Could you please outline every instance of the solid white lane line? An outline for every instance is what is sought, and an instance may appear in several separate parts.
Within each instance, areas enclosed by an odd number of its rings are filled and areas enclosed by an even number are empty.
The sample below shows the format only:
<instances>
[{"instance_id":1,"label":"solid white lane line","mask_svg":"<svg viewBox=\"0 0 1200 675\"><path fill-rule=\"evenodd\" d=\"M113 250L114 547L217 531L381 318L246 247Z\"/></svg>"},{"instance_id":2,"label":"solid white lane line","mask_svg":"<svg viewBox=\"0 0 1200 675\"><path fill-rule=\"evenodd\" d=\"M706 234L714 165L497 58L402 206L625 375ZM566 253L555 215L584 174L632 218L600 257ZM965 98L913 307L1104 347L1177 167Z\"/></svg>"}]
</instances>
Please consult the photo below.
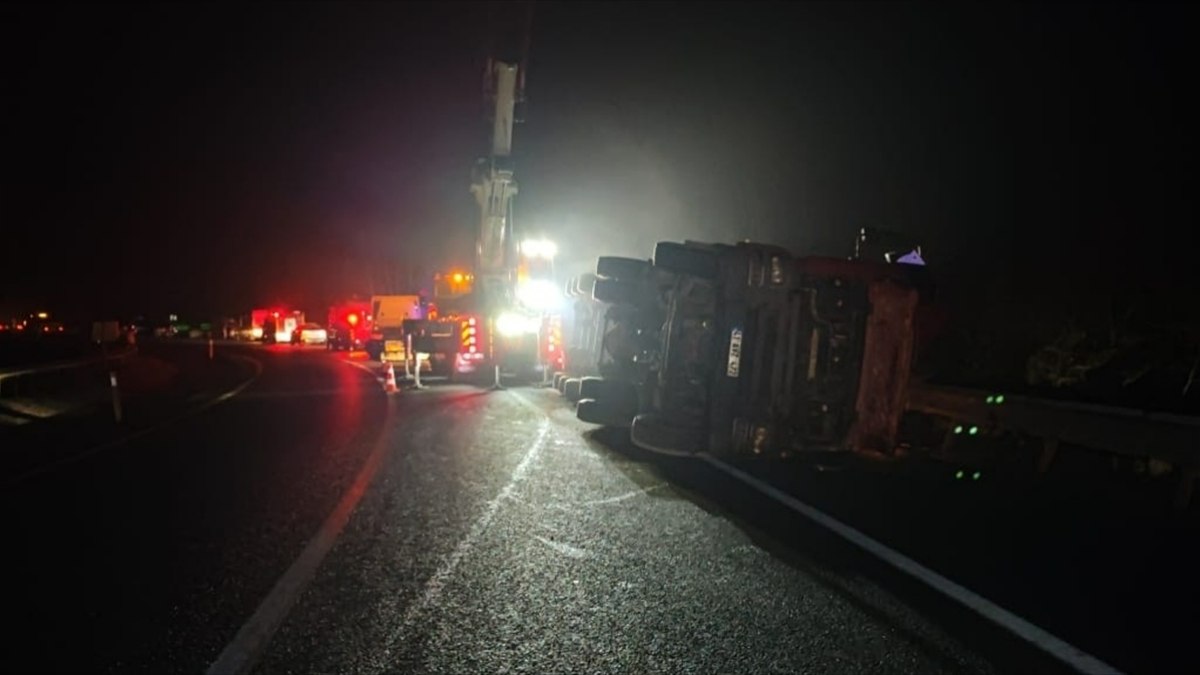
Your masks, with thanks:
<instances>
[{"instance_id":1,"label":"solid white lane line","mask_svg":"<svg viewBox=\"0 0 1200 675\"><path fill-rule=\"evenodd\" d=\"M381 467L386 451L389 425L394 409L393 399L389 397L382 431L365 463L351 486L300 555L277 582L255 612L207 670L208 675L242 674L251 670L286 617L291 608L312 579L321 563L329 552Z\"/></svg>"},{"instance_id":2,"label":"solid white lane line","mask_svg":"<svg viewBox=\"0 0 1200 675\"><path fill-rule=\"evenodd\" d=\"M93 447L81 452L19 474L9 481L8 485L14 485L34 477L49 473L104 451L118 447L194 416L239 394L257 380L262 373L262 363L255 359L238 355L233 355L229 357L250 363L255 371L254 375L232 389L218 396L164 421L114 440Z\"/></svg>"},{"instance_id":3,"label":"solid white lane line","mask_svg":"<svg viewBox=\"0 0 1200 675\"><path fill-rule=\"evenodd\" d=\"M586 550L562 542L556 541L540 535L532 535L535 539L564 556L579 559L589 557L590 553Z\"/></svg>"},{"instance_id":4,"label":"solid white lane line","mask_svg":"<svg viewBox=\"0 0 1200 675\"><path fill-rule=\"evenodd\" d=\"M769 497L831 531L862 549L998 625L1046 653L1082 673L1101 675L1119 675L1121 671L958 584L925 567L897 551L759 479L706 454L699 454L699 458L727 474L743 482Z\"/></svg>"},{"instance_id":5,"label":"solid white lane line","mask_svg":"<svg viewBox=\"0 0 1200 675\"><path fill-rule=\"evenodd\" d=\"M508 482L496 496L488 502L483 512L454 550L426 583L422 594L406 610L399 624L385 640L382 652L382 662L376 664L376 671L388 671L386 660L390 658L393 650L404 635L408 633L422 612L437 602L447 582L451 579L460 563L470 552L478 540L487 530L503 503L509 499L517 486L523 479L546 444L550 429L550 420L539 410L541 417L537 435L512 473Z\"/></svg>"},{"instance_id":6,"label":"solid white lane line","mask_svg":"<svg viewBox=\"0 0 1200 675\"><path fill-rule=\"evenodd\" d=\"M356 367L371 375L381 386L386 385L386 378L373 370L368 366L362 363L356 361L344 360L345 363Z\"/></svg>"}]
</instances>

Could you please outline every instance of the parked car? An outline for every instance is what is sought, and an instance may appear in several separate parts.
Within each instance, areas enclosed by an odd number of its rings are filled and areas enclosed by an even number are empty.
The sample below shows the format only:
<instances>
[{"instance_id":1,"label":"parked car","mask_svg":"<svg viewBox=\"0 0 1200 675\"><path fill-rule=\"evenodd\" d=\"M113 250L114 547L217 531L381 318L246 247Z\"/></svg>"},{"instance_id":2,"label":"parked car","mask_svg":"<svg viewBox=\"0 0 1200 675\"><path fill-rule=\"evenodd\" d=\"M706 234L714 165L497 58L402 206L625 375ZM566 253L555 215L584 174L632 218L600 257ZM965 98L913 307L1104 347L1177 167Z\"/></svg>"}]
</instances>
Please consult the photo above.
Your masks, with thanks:
<instances>
[{"instance_id":1,"label":"parked car","mask_svg":"<svg viewBox=\"0 0 1200 675\"><path fill-rule=\"evenodd\" d=\"M328 339L327 331L320 324L312 323L304 323L299 326L293 331L291 340L292 344L321 345L325 345Z\"/></svg>"}]
</instances>

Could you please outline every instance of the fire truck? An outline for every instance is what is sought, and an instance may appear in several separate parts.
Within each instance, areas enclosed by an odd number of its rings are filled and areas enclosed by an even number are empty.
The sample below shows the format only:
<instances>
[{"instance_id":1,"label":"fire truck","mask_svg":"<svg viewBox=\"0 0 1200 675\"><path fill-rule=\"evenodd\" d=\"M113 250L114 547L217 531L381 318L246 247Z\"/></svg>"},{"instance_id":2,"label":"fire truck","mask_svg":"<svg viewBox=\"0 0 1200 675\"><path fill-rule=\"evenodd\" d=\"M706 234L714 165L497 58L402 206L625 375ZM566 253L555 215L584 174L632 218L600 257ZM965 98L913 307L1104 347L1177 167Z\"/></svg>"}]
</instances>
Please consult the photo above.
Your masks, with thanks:
<instances>
[{"instance_id":1,"label":"fire truck","mask_svg":"<svg viewBox=\"0 0 1200 675\"><path fill-rule=\"evenodd\" d=\"M433 306L437 323L456 325L458 340L452 347L458 351L453 358L453 374L457 376L494 375L496 366L508 373L547 377L565 366L565 354L563 346L563 317L560 309L562 294L548 271L547 256L542 252L537 260L521 263L514 291L522 300L522 306L490 316L480 305L473 274L460 271L441 273L435 276ZM549 251L545 242L526 242L522 249ZM450 349L449 343L439 343L438 349Z\"/></svg>"},{"instance_id":2,"label":"fire truck","mask_svg":"<svg viewBox=\"0 0 1200 675\"><path fill-rule=\"evenodd\" d=\"M370 303L359 300L348 300L329 308L326 327L327 333L327 349L334 351L354 351L364 349L370 336Z\"/></svg>"},{"instance_id":3,"label":"fire truck","mask_svg":"<svg viewBox=\"0 0 1200 675\"><path fill-rule=\"evenodd\" d=\"M250 318L250 338L268 344L290 342L293 333L297 328L305 323L305 314L298 310L289 310L283 307L253 309Z\"/></svg>"}]
</instances>

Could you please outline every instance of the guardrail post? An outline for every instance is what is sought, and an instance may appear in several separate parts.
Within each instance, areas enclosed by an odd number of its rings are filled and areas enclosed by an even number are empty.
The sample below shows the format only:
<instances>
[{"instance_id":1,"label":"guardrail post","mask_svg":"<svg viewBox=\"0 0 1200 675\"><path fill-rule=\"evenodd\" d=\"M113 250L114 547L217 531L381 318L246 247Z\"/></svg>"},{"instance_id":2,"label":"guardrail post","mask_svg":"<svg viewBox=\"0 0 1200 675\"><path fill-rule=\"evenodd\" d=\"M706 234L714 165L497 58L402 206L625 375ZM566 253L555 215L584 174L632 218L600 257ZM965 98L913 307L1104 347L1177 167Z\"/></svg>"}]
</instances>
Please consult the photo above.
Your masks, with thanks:
<instances>
[{"instance_id":1,"label":"guardrail post","mask_svg":"<svg viewBox=\"0 0 1200 675\"><path fill-rule=\"evenodd\" d=\"M1183 469L1179 484L1177 487L1174 502L1174 507L1178 510L1184 510L1188 508L1194 489L1196 479L1200 474L1200 470L1193 468Z\"/></svg>"},{"instance_id":2,"label":"guardrail post","mask_svg":"<svg viewBox=\"0 0 1200 675\"><path fill-rule=\"evenodd\" d=\"M954 444L956 435L955 426L952 424L947 427L939 449L939 454L945 456L949 454Z\"/></svg>"},{"instance_id":3,"label":"guardrail post","mask_svg":"<svg viewBox=\"0 0 1200 675\"><path fill-rule=\"evenodd\" d=\"M1043 448L1038 460L1037 471L1039 475L1045 474L1048 470L1057 453L1058 445L1058 439L1047 438L1043 440Z\"/></svg>"}]
</instances>

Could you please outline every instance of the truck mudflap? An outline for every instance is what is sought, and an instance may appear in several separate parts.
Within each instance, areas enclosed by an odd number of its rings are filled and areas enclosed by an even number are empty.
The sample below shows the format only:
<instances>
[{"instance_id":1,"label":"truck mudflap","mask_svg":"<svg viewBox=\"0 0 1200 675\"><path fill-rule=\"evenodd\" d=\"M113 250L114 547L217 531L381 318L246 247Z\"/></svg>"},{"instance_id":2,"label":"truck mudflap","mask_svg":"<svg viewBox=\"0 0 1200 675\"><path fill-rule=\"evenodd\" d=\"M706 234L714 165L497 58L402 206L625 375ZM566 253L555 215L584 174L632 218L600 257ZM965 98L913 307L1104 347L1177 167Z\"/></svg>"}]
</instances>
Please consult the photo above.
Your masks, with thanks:
<instances>
[{"instance_id":1,"label":"truck mudflap","mask_svg":"<svg viewBox=\"0 0 1200 675\"><path fill-rule=\"evenodd\" d=\"M886 279L870 283L868 293L871 310L866 323L860 379L855 407L855 419L847 439L849 448L857 452L891 454L895 448L899 424L907 403L907 393L915 349L915 324L919 295L917 289Z\"/></svg>"}]
</instances>

